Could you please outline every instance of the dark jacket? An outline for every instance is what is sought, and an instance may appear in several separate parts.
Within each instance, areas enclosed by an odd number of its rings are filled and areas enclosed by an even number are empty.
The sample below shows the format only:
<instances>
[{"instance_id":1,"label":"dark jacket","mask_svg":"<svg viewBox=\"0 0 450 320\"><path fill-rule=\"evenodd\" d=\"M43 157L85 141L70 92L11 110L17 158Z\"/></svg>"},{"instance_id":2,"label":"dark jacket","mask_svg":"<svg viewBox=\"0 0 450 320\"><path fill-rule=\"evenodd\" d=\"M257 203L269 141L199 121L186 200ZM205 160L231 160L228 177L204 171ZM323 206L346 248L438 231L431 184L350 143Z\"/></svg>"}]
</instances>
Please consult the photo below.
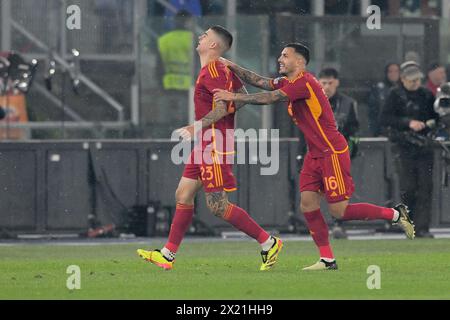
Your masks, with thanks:
<instances>
[{"instance_id":1,"label":"dark jacket","mask_svg":"<svg viewBox=\"0 0 450 320\"><path fill-rule=\"evenodd\" d=\"M373 136L379 136L381 133L380 115L384 104L393 85L388 81L379 82L374 86L372 88L369 96L368 105L368 123L369 129Z\"/></svg>"},{"instance_id":2,"label":"dark jacket","mask_svg":"<svg viewBox=\"0 0 450 320\"><path fill-rule=\"evenodd\" d=\"M333 97L329 99L331 105L333 110L336 122L339 132L341 132L348 142L350 137L355 135L359 128L359 122L357 118L357 102L349 96L337 92Z\"/></svg>"},{"instance_id":3,"label":"dark jacket","mask_svg":"<svg viewBox=\"0 0 450 320\"><path fill-rule=\"evenodd\" d=\"M401 83L399 86L393 88L390 92L382 110L381 118L382 124L387 130L387 132L392 141L404 147L416 148L421 148L420 141L426 141L425 138L431 129L427 128L419 132L415 132L408 127L411 120L416 120L424 122L432 119L437 120L438 116L434 111L433 105L435 100L432 93L428 89L421 87L416 91L407 91Z\"/></svg>"},{"instance_id":4,"label":"dark jacket","mask_svg":"<svg viewBox=\"0 0 450 320\"><path fill-rule=\"evenodd\" d=\"M388 95L392 87L396 86L396 83L391 82L388 75L391 66L396 66L400 67L397 63L391 62L386 64L384 70L384 80L379 82L372 87L369 97L368 102L368 124L370 132L375 136L379 136L381 133L382 126L380 122L380 118L382 110Z\"/></svg>"}]
</instances>

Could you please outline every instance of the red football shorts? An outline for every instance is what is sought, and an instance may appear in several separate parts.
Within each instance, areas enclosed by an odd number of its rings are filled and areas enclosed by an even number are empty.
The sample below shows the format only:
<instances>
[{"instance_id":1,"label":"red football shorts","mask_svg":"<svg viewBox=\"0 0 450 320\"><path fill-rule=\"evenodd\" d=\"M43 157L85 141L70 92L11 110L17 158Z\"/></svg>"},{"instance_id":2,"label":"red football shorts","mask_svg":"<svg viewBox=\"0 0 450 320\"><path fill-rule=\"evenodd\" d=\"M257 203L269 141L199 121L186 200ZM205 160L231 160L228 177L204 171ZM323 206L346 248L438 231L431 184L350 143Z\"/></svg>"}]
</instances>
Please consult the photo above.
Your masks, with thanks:
<instances>
[{"instance_id":1,"label":"red football shorts","mask_svg":"<svg viewBox=\"0 0 450 320\"><path fill-rule=\"evenodd\" d=\"M328 203L334 203L349 200L354 192L354 185L351 173L351 164L350 155L348 151L341 154L333 154L318 158L312 158L308 152L306 156L300 175L300 192L308 191L319 192L324 194Z\"/></svg>"},{"instance_id":2,"label":"red football shorts","mask_svg":"<svg viewBox=\"0 0 450 320\"><path fill-rule=\"evenodd\" d=\"M232 171L233 167L232 163L234 156L233 152L227 155L218 154L210 148L203 149L205 150L198 149L194 149L191 154L188 162L185 166L183 177L195 180L201 179L203 185L204 191L208 193L225 191L226 192L232 192L237 190L236 180Z\"/></svg>"}]
</instances>

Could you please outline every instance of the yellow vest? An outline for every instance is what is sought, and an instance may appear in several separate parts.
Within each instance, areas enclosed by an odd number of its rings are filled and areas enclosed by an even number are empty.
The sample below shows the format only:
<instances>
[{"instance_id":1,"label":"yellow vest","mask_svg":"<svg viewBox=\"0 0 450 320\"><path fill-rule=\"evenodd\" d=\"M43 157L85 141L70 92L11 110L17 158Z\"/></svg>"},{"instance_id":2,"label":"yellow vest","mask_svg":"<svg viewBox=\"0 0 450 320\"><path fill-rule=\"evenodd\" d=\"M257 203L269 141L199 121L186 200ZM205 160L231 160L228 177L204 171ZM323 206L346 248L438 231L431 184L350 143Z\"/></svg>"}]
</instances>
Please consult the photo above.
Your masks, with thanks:
<instances>
[{"instance_id":1,"label":"yellow vest","mask_svg":"<svg viewBox=\"0 0 450 320\"><path fill-rule=\"evenodd\" d=\"M193 33L185 30L175 30L165 34L158 39L158 46L165 70L165 74L163 78L163 85L165 89L182 90L189 90L192 83L192 73Z\"/></svg>"}]
</instances>

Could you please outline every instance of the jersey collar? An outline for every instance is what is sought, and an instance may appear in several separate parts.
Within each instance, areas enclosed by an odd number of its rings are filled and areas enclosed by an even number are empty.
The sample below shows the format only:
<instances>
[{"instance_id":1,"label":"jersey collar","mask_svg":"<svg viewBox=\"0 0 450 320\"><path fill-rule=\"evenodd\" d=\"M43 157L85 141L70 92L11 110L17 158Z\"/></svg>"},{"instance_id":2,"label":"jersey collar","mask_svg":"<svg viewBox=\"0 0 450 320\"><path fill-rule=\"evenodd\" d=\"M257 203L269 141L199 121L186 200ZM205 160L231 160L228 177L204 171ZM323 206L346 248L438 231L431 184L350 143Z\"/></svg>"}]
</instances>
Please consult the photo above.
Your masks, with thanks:
<instances>
[{"instance_id":1,"label":"jersey collar","mask_svg":"<svg viewBox=\"0 0 450 320\"><path fill-rule=\"evenodd\" d=\"M289 83L293 83L304 76L304 72L300 72L300 73L295 79L291 80L290 80L286 78L289 82Z\"/></svg>"}]
</instances>

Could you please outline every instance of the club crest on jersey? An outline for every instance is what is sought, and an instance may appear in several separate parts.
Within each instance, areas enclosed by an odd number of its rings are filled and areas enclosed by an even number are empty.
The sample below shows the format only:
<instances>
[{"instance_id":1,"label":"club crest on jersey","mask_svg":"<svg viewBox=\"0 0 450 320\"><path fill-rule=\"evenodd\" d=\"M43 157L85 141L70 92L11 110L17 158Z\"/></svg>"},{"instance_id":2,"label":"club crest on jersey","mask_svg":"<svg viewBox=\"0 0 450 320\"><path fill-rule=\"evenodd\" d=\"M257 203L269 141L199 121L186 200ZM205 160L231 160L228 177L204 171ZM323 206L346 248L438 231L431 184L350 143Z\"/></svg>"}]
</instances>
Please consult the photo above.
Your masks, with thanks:
<instances>
[{"instance_id":1,"label":"club crest on jersey","mask_svg":"<svg viewBox=\"0 0 450 320\"><path fill-rule=\"evenodd\" d=\"M281 80L284 78L282 77L277 77L279 78L275 78L273 81L273 84L276 85L278 85Z\"/></svg>"}]
</instances>

